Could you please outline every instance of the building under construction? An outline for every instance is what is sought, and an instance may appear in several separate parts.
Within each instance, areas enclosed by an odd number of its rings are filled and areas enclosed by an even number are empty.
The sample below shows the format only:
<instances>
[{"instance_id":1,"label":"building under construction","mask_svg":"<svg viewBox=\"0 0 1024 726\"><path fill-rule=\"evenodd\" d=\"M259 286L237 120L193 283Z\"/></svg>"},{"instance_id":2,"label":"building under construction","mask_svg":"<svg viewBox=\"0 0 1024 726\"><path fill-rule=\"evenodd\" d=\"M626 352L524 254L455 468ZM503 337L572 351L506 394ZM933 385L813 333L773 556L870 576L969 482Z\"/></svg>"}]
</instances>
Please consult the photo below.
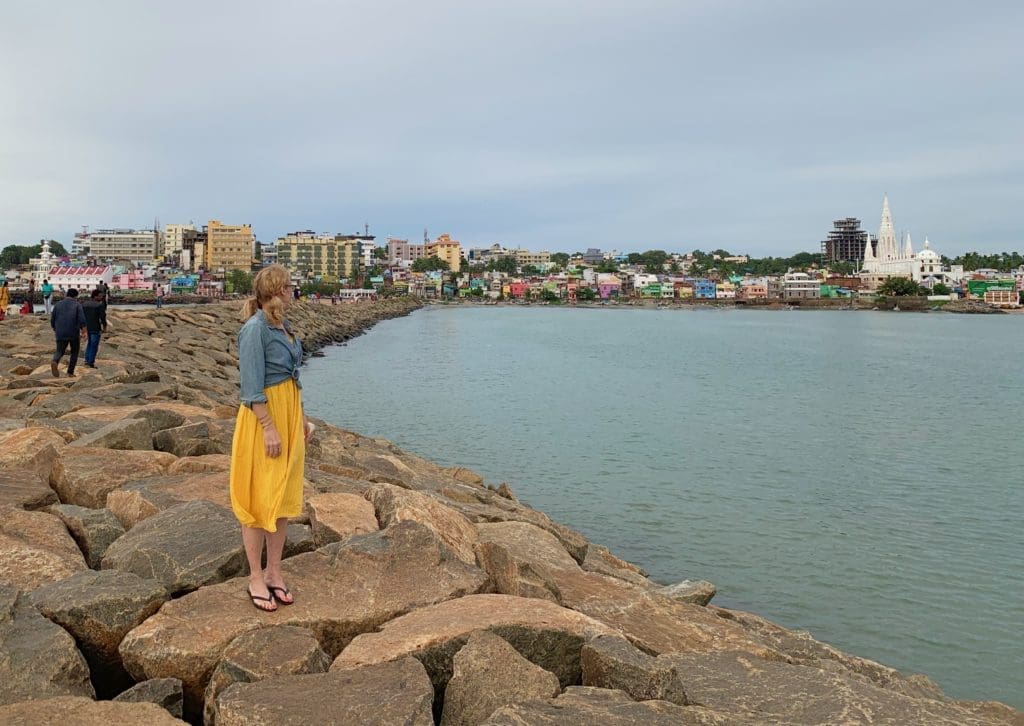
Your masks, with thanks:
<instances>
[{"instance_id":1,"label":"building under construction","mask_svg":"<svg viewBox=\"0 0 1024 726\"><path fill-rule=\"evenodd\" d=\"M821 246L824 264L832 264L838 262L849 262L854 263L861 262L864 258L865 246L871 242L871 236L865 231L860 229L861 221L852 217L833 221L834 229L830 231L826 240L822 241Z\"/></svg>"}]
</instances>

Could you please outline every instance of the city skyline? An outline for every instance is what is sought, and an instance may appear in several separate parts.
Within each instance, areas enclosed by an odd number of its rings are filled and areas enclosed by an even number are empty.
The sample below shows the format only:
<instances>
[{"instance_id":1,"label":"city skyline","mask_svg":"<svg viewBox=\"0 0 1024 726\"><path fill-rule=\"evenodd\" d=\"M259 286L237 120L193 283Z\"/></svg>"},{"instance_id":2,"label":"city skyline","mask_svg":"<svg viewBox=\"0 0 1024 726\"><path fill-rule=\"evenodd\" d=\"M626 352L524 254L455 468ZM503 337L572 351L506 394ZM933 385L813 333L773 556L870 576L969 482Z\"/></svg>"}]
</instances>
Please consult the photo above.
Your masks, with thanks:
<instances>
[{"instance_id":1,"label":"city skyline","mask_svg":"<svg viewBox=\"0 0 1024 726\"><path fill-rule=\"evenodd\" d=\"M298 229L359 233L367 222L379 240L449 232L467 246L502 245L556 251L722 248L761 257L816 250L836 219L856 216L874 236L883 194L894 204L896 227L947 251L998 252L1024 248L1016 207L1024 187L1024 148L1018 132L1023 108L1012 74L1024 61L1015 33L1024 21L1024 8L1008 1L948 8L915 0L895 5L872 1L841 10L804 2L530 2L480 7L445 1L426 6L400 0L388 3L204 4L185 2L166 7L114 2L95 7L66 3L0 9L0 131L5 142L0 169L0 244L33 244L43 237L66 242L82 227L144 226L214 219L251 224L263 243Z\"/></svg>"}]
</instances>

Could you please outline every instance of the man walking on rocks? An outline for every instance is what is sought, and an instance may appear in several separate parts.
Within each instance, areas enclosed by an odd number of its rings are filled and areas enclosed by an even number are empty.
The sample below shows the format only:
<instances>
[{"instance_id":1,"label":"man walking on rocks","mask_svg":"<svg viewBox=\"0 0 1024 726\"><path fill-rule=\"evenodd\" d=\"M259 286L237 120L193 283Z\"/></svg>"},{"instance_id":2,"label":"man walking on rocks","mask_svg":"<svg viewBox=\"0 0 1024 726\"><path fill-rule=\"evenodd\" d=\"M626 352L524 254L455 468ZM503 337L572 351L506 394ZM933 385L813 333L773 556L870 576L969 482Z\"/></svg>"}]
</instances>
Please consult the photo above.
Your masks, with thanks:
<instances>
[{"instance_id":1,"label":"man walking on rocks","mask_svg":"<svg viewBox=\"0 0 1024 726\"><path fill-rule=\"evenodd\" d=\"M85 317L88 340L85 355L85 366L96 369L95 363L102 334L106 332L107 326L106 309L107 305L103 300L103 292L99 287L92 291L89 299L82 303L82 307Z\"/></svg>"},{"instance_id":2,"label":"man walking on rocks","mask_svg":"<svg viewBox=\"0 0 1024 726\"><path fill-rule=\"evenodd\" d=\"M54 377L59 377L58 365L70 345L71 352L67 370L67 376L73 376L80 349L80 340L86 336L86 321L85 314L81 305L77 300L78 292L76 288L70 288L64 298L54 305L50 317L51 326L54 330L56 341L56 348L51 363L51 372Z\"/></svg>"}]
</instances>

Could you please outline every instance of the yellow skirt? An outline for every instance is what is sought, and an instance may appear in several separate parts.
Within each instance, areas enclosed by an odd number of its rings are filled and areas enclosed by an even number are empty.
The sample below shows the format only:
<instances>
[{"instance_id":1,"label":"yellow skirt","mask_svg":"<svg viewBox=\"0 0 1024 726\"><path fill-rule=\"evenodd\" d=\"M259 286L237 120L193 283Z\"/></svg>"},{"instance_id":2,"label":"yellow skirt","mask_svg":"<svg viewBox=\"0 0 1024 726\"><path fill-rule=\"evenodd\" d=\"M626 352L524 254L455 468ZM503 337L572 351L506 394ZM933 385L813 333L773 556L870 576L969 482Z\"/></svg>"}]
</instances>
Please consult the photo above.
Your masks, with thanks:
<instances>
[{"instance_id":1,"label":"yellow skirt","mask_svg":"<svg viewBox=\"0 0 1024 726\"><path fill-rule=\"evenodd\" d=\"M276 532L276 519L296 517L302 512L302 499L305 444L300 391L292 378L263 390L268 399L268 410L282 441L282 450L278 457L273 458L266 456L262 428L255 414L245 405L240 406L234 431L230 472L230 495L233 510L241 525Z\"/></svg>"}]
</instances>

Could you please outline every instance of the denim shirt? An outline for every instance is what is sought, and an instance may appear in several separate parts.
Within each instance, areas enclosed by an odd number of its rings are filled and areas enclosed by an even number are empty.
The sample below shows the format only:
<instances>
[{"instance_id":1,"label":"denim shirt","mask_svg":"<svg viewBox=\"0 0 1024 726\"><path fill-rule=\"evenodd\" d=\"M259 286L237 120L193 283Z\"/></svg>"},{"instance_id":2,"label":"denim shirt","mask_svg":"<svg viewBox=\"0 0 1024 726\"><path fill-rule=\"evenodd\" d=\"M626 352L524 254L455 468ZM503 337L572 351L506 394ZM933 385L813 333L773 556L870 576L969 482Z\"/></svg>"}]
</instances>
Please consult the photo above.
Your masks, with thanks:
<instances>
[{"instance_id":1,"label":"denim shirt","mask_svg":"<svg viewBox=\"0 0 1024 726\"><path fill-rule=\"evenodd\" d=\"M263 390L291 378L300 389L299 374L303 351L301 341L297 338L292 341L284 330L270 326L262 310L258 310L242 327L238 336L238 342L241 388L241 404L251 408L254 403L267 403L267 397ZM290 332L290 327L286 321L285 326Z\"/></svg>"}]
</instances>

